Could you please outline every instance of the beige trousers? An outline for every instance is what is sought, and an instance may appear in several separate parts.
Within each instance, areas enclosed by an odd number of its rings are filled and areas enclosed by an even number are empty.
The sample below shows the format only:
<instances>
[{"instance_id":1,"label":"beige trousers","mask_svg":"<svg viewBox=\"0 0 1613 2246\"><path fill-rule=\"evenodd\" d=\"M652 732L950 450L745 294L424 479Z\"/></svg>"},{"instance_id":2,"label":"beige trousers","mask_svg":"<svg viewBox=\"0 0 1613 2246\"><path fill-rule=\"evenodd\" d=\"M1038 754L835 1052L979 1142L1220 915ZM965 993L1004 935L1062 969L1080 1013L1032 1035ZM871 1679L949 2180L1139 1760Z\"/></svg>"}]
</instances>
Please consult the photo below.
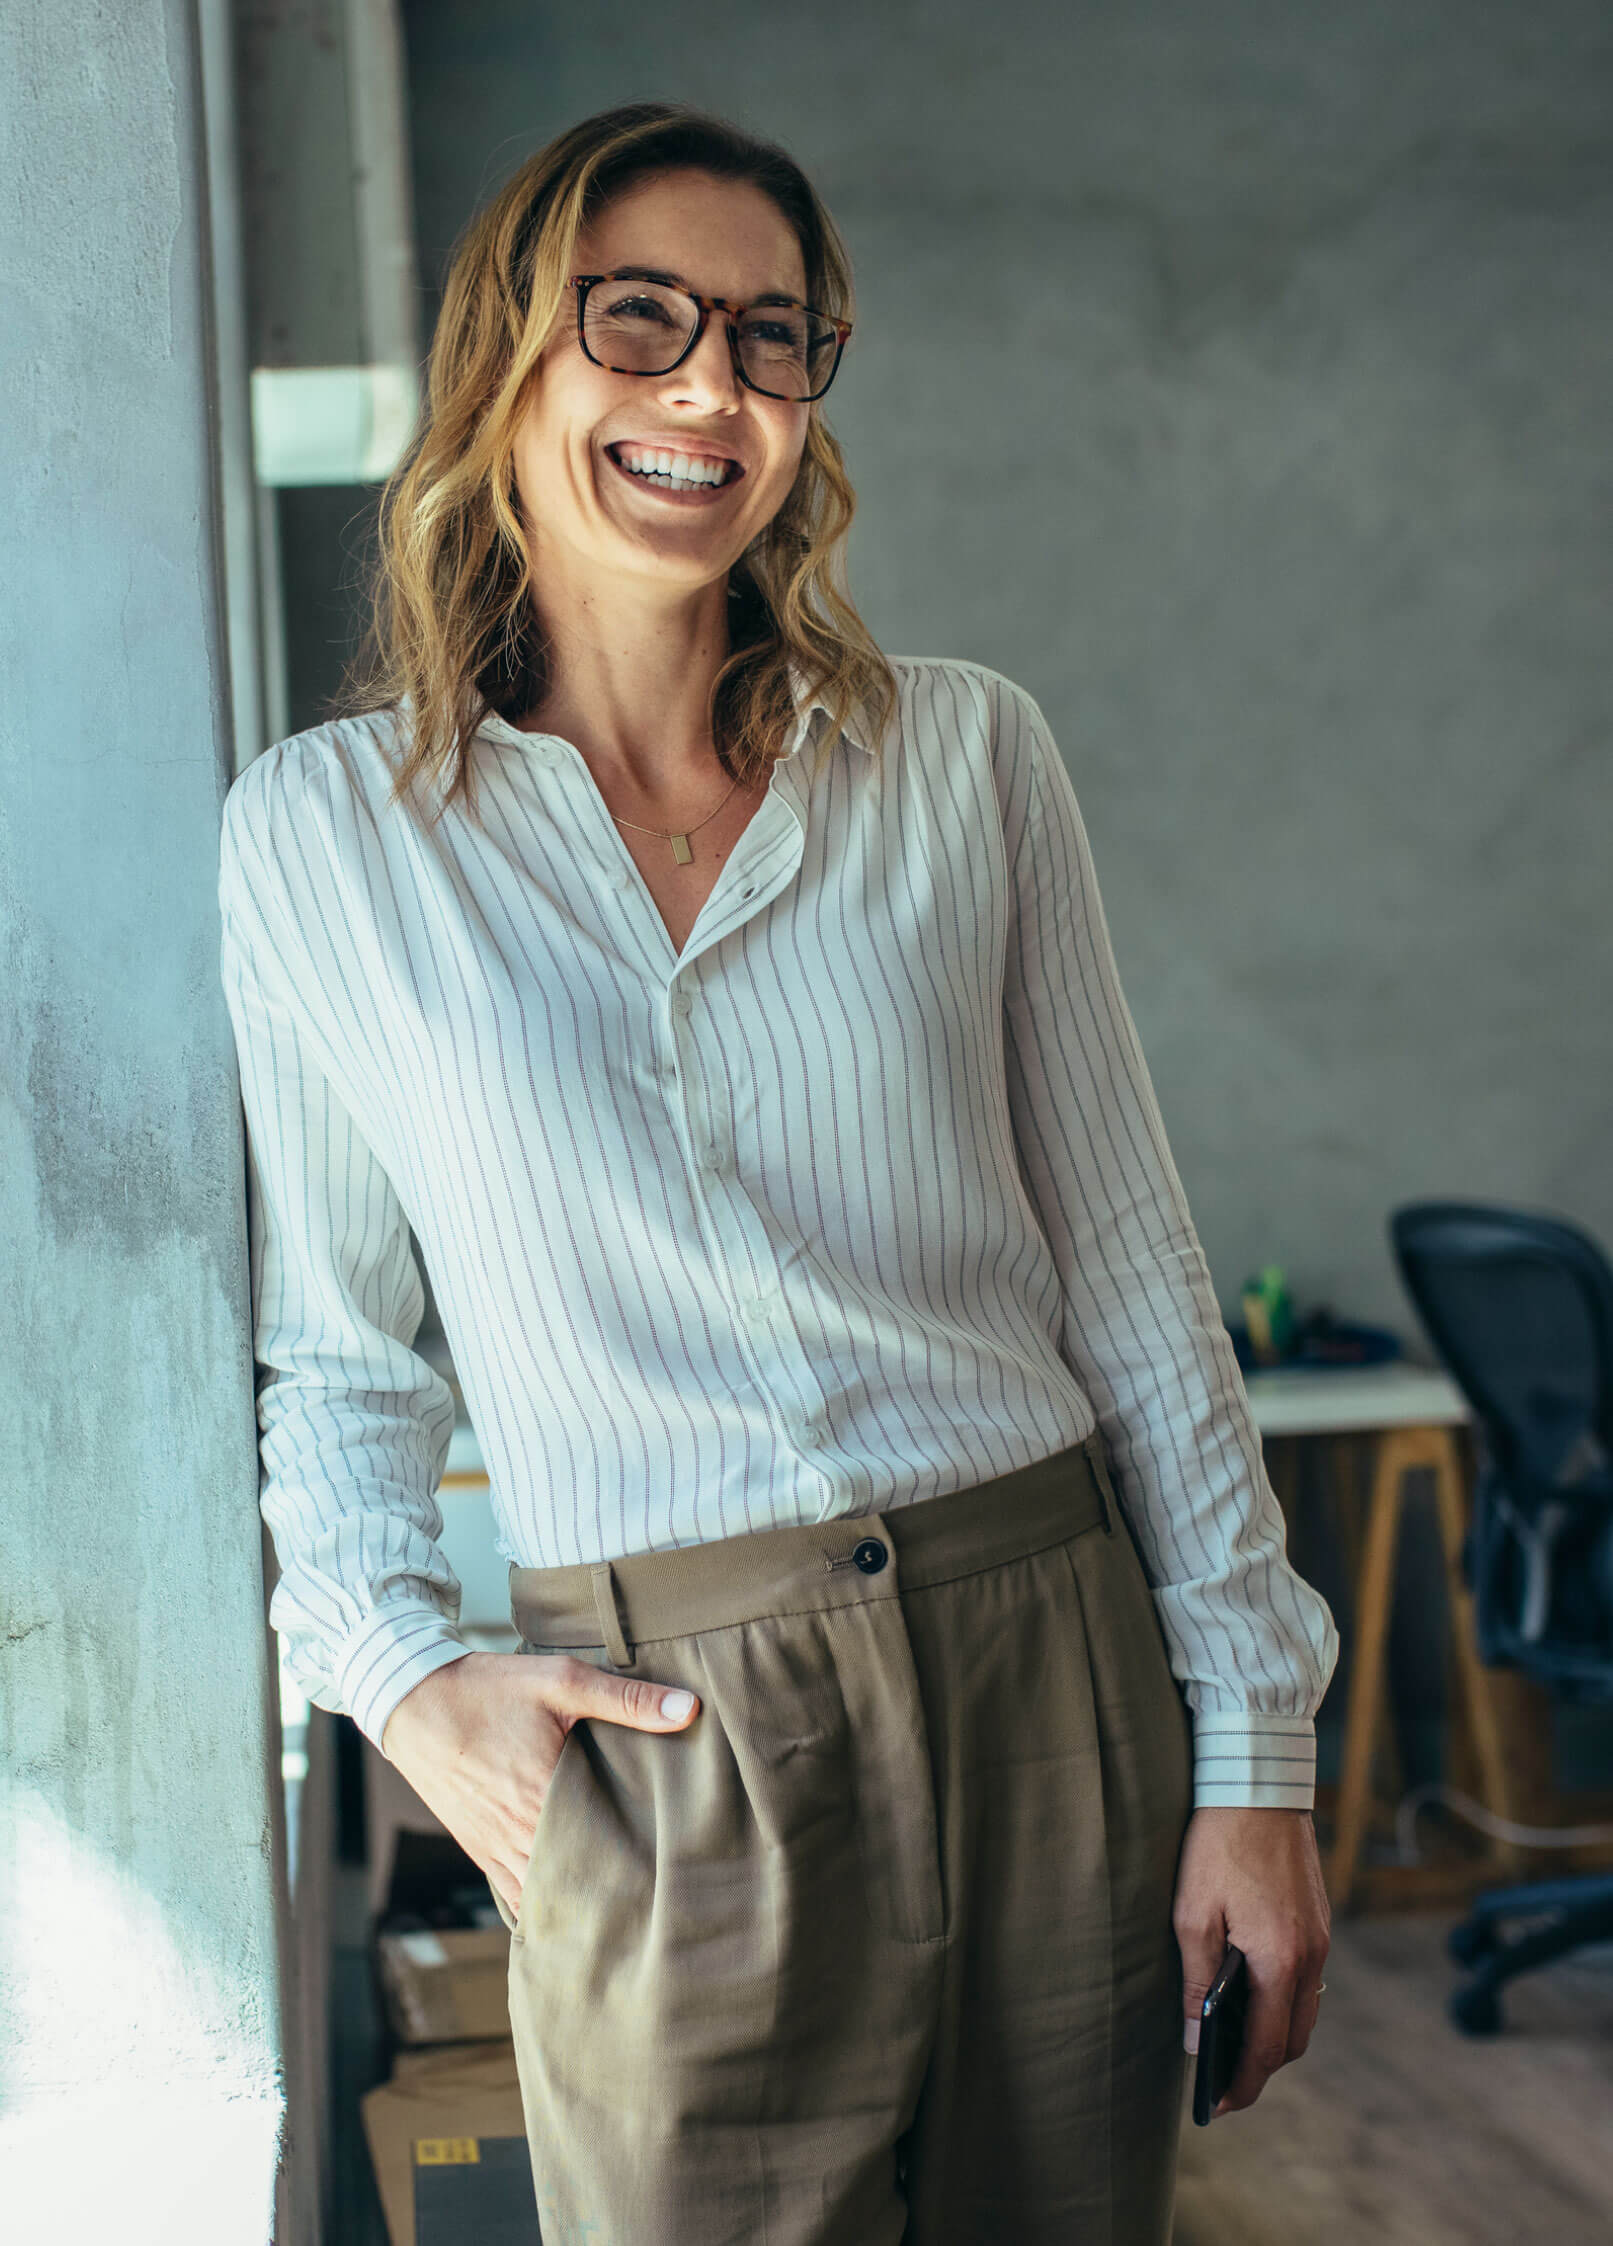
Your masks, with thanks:
<instances>
[{"instance_id":1,"label":"beige trousers","mask_svg":"<svg viewBox=\"0 0 1613 2246\"><path fill-rule=\"evenodd\" d=\"M1190 1721L1097 1436L1028 1468L906 1508L555 1570L511 1570L513 1612L527 1652L570 1651L603 1667L693 1689L702 1706L686 1732L662 1735L585 1719L568 1733L538 1826L511 1941L509 2001L544 2246L1168 2246L1184 2088L1180 1960L1170 1921L1176 1868L1191 1801Z\"/></svg>"}]
</instances>

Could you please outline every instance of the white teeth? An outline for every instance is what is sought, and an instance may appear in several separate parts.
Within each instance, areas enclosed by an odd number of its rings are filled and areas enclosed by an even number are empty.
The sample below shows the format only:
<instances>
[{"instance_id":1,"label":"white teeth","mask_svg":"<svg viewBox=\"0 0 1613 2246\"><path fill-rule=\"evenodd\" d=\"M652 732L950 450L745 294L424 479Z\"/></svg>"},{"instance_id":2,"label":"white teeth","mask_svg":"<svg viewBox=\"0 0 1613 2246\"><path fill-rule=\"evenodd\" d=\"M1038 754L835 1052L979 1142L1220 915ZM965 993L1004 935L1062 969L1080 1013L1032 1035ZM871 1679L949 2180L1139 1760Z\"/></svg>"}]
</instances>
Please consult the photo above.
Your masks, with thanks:
<instances>
[{"instance_id":1,"label":"white teeth","mask_svg":"<svg viewBox=\"0 0 1613 2246\"><path fill-rule=\"evenodd\" d=\"M729 464L720 460L687 456L662 449L649 449L623 446L619 454L620 463L627 471L676 489L721 486L728 478Z\"/></svg>"}]
</instances>

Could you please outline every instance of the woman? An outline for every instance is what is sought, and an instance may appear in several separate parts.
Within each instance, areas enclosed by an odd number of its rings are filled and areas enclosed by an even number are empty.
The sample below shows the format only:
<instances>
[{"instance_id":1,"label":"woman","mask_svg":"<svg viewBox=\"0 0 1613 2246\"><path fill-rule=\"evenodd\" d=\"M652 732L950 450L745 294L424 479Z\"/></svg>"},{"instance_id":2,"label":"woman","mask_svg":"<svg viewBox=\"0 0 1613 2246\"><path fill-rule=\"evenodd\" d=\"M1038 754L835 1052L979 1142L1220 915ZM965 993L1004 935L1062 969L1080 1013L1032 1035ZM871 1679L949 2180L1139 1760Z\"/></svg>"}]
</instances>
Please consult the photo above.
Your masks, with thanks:
<instances>
[{"instance_id":1,"label":"woman","mask_svg":"<svg viewBox=\"0 0 1613 2246\"><path fill-rule=\"evenodd\" d=\"M229 791L219 893L251 1151L264 1508L282 1564L272 1615L313 1698L349 1710L484 1869L511 1930L510 2006L544 2237L641 2246L1169 2238L1186 2045L1228 1939L1249 1954L1254 2000L1233 2109L1308 2045L1329 1933L1312 1823L1315 1712L1338 1649L1328 1609L1291 1569L1248 1407L1118 982L1075 793L1034 701L977 664L884 658L835 581L853 496L821 406L850 330L846 258L814 191L787 156L695 112L641 104L588 120L533 158L471 226L456 255L432 352L427 425L386 496L375 675L354 713L276 747ZM434 1500L454 1413L448 1387L410 1347L423 1309L410 1225L426 1259L500 1515L521 1654L467 1652Z\"/></svg>"}]
</instances>

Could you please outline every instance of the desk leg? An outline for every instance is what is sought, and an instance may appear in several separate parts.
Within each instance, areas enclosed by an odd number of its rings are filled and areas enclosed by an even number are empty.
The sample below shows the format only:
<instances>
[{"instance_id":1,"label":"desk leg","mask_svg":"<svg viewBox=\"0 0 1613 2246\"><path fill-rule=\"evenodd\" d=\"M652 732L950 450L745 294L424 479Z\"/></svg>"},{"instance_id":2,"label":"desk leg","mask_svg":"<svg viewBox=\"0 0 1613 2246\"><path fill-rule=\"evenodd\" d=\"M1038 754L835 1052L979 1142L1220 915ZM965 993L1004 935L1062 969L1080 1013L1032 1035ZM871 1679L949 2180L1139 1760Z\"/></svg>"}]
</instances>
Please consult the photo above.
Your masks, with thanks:
<instances>
[{"instance_id":1,"label":"desk leg","mask_svg":"<svg viewBox=\"0 0 1613 2246\"><path fill-rule=\"evenodd\" d=\"M1343 1739L1334 1835L1325 1876L1332 1909L1347 1911L1355 1882L1371 1804L1372 1751L1382 1703L1404 1473L1409 1464L1420 1463L1402 1430L1385 1432L1377 1443L1362 1560L1356 1586L1350 1682Z\"/></svg>"},{"instance_id":2,"label":"desk leg","mask_svg":"<svg viewBox=\"0 0 1613 2246\"><path fill-rule=\"evenodd\" d=\"M1462 1576L1461 1555L1468 1517L1461 1460L1454 1435L1449 1428L1433 1427L1419 1432L1432 1473L1445 1556L1453 1666L1480 1776L1480 1789L1487 1809L1512 1821L1521 1822L1503 1733L1488 1672L1478 1656L1472 1594ZM1492 1839L1487 1843L1502 1870L1522 1871L1528 1859L1517 1843Z\"/></svg>"},{"instance_id":3,"label":"desk leg","mask_svg":"<svg viewBox=\"0 0 1613 2246\"><path fill-rule=\"evenodd\" d=\"M1366 1494L1359 1486L1358 1466L1363 1445L1369 1467L1376 1459L1376 1439L1372 1434L1340 1433L1327 1438L1328 1463L1333 1494L1333 1513L1345 1574L1352 1587L1360 1582L1364 1554ZM1404 1772L1389 1692L1379 1695L1378 1713L1369 1760L1372 1768L1386 1779L1392 1798L1398 1799L1404 1790Z\"/></svg>"},{"instance_id":4,"label":"desk leg","mask_svg":"<svg viewBox=\"0 0 1613 2246\"><path fill-rule=\"evenodd\" d=\"M1415 1467L1431 1470L1445 1556L1451 1645L1458 1689L1449 1722L1465 1725L1476 1757L1484 1806L1503 1818L1519 1819L1505 1736L1490 1678L1478 1656L1470 1593L1461 1576L1460 1554L1467 1523L1464 1474L1453 1430L1437 1426L1388 1430L1378 1439L1364 1544L1357 1574L1351 1676L1344 1732L1334 1840L1326 1871L1330 1902L1336 1911L1348 1910L1358 1878L1361 1851L1372 1806L1372 1757L1384 1703L1385 1669L1404 1475ZM1494 1860L1503 1871L1519 1870L1526 1860L1516 1843L1491 1842Z\"/></svg>"}]
</instances>

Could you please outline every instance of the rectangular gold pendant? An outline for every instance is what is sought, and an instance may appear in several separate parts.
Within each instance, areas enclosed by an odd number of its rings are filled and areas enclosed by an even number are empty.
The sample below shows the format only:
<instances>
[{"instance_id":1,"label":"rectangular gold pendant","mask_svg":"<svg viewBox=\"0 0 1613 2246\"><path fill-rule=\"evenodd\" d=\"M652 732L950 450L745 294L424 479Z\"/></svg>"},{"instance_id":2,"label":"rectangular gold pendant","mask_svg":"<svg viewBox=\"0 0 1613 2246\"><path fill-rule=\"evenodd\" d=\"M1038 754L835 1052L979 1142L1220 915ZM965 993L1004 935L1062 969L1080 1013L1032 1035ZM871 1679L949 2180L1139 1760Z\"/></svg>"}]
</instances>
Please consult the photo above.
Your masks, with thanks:
<instances>
[{"instance_id":1,"label":"rectangular gold pendant","mask_svg":"<svg viewBox=\"0 0 1613 2246\"><path fill-rule=\"evenodd\" d=\"M674 857L677 863L686 864L692 861L693 854L686 834L672 834L669 838L671 842Z\"/></svg>"}]
</instances>

